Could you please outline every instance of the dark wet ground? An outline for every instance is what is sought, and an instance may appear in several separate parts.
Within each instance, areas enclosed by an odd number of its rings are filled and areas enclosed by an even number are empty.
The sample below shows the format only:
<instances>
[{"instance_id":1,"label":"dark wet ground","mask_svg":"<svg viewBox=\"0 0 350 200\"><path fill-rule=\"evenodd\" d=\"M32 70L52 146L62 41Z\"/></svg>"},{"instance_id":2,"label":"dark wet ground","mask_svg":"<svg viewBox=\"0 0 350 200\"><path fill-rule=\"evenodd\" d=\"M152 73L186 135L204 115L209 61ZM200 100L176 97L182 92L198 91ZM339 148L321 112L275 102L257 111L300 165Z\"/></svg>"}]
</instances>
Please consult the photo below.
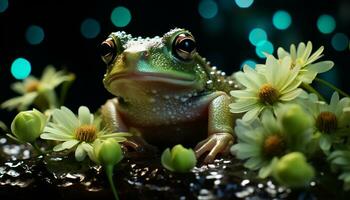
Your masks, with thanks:
<instances>
[{"instance_id":1,"label":"dark wet ground","mask_svg":"<svg viewBox=\"0 0 350 200\"><path fill-rule=\"evenodd\" d=\"M254 173L245 171L240 162L230 157L216 160L214 164L205 165L195 168L192 173L182 174L172 173L161 167L158 156L140 158L137 154L132 155L125 159L115 168L114 180L121 200L126 199L157 199L161 200L176 199L197 199L201 200L222 199L247 199L251 200L262 199L296 199L300 200L307 199L345 199L350 194L341 191L341 182L336 181L335 176L320 175L316 181L311 183L310 189L294 191L287 188L277 186L270 180L265 181L257 180ZM78 163L71 156L53 155L41 156L32 158L32 153L27 145L10 144L5 138L0 137L0 199L5 200L46 198L50 200L63 199L67 200L74 199L113 199L107 180L102 169L88 162Z\"/></svg>"}]
</instances>

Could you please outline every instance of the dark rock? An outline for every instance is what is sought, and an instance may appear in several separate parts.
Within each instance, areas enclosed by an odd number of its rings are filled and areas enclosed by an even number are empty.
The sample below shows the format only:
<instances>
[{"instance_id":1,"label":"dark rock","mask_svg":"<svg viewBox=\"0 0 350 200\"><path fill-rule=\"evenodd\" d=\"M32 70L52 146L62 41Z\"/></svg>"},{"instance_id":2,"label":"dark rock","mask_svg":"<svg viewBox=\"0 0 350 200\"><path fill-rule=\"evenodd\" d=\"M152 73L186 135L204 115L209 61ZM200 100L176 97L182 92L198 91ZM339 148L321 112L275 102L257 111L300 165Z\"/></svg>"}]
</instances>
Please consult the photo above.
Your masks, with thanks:
<instances>
[{"instance_id":1,"label":"dark rock","mask_svg":"<svg viewBox=\"0 0 350 200\"><path fill-rule=\"evenodd\" d=\"M213 164L205 165L199 165L190 173L181 174L169 172L161 166L159 154L142 158L136 153L132 153L115 168L114 180L120 199L157 199L161 200L168 199L198 199L202 200L221 199L333 199L346 199L347 194L341 190L341 182L332 179L326 180L325 176L321 176L306 190L293 190L276 185L272 180L258 180L254 172L249 172L244 169L241 162L231 157L217 159ZM22 145L12 144L4 138L0 138L0 199L32 199L44 196L50 200L63 199L67 200L74 199L114 199L102 168L88 161L76 162L73 156L60 153L52 153L45 156L36 156L28 145Z\"/></svg>"}]
</instances>

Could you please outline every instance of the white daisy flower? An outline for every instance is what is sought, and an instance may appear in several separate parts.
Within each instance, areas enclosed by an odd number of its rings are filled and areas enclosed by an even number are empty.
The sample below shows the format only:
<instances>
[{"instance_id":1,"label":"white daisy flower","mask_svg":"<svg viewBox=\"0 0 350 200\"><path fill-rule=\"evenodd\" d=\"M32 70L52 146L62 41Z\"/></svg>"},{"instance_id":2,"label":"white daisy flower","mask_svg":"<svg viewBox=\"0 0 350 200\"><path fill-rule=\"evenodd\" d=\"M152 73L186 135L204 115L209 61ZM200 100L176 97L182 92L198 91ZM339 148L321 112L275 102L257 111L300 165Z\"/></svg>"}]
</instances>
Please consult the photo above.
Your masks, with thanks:
<instances>
[{"instance_id":1,"label":"white daisy flower","mask_svg":"<svg viewBox=\"0 0 350 200\"><path fill-rule=\"evenodd\" d=\"M122 142L126 140L125 136L130 136L130 133L111 133L107 130L101 129L98 123L94 123L94 116L90 112L88 108L84 106L79 107L78 114L77 118L74 113L66 107L62 106L61 109L54 109L52 115L52 122L49 122L47 126L44 129L44 133L40 136L42 139L59 141L60 143L53 148L53 151L59 151L75 148L75 157L77 161L83 161L87 155L93 159L93 143L97 140L103 140L109 138L114 138L118 142Z\"/></svg>"},{"instance_id":2,"label":"white daisy flower","mask_svg":"<svg viewBox=\"0 0 350 200\"><path fill-rule=\"evenodd\" d=\"M16 108L20 111L25 110L32 104L36 104L36 106L40 108L49 106L53 107L57 106L57 98L54 93L54 89L61 84L66 81L73 81L75 77L73 74L67 74L64 70L56 71L53 66L47 66L44 70L42 76L40 80L33 76L30 76L22 82L17 82L11 85L11 88L16 92L22 95L18 97L13 98L6 101L1 104L1 108L5 108L9 110L12 110ZM46 105L48 104L56 104L54 105Z\"/></svg>"},{"instance_id":3,"label":"white daisy flower","mask_svg":"<svg viewBox=\"0 0 350 200\"><path fill-rule=\"evenodd\" d=\"M346 190L350 190L350 152L349 148L345 148L344 150L337 150L332 152L328 157L328 159L334 167L340 171L340 176L339 174L338 179L342 180L344 184L343 185L344 189Z\"/></svg>"},{"instance_id":4,"label":"white daisy flower","mask_svg":"<svg viewBox=\"0 0 350 200\"><path fill-rule=\"evenodd\" d=\"M314 126L315 134L320 134L319 144L321 149L326 153L328 153L331 147L334 142L340 142L341 138L340 136L348 135L350 131L350 98L345 97L340 100L338 93L334 92L332 96L329 104L319 100L315 94L309 94L308 98L299 102L310 112L314 119Z\"/></svg>"},{"instance_id":5,"label":"white daisy flower","mask_svg":"<svg viewBox=\"0 0 350 200\"><path fill-rule=\"evenodd\" d=\"M283 156L286 152L287 149L286 136L282 130L282 127L278 124L270 111L262 113L261 122L258 118L252 123L248 123L242 120L238 119L236 122L235 132L237 137L237 143L231 147L231 153L239 159L247 160L245 161L244 166L252 170L259 170L259 177L264 178L270 175L272 169L272 165L276 162L278 157Z\"/></svg>"},{"instance_id":6,"label":"white daisy flower","mask_svg":"<svg viewBox=\"0 0 350 200\"><path fill-rule=\"evenodd\" d=\"M234 90L229 93L235 98L235 102L229 105L230 109L232 113L241 113L246 112L242 119L245 121L250 121L257 117L264 109L276 109L281 104L293 100L301 94L303 90L298 88L302 81L296 79L300 67L297 66L290 70L291 62L291 57L285 57L280 61L276 60L273 56L267 54L266 67L264 73L260 73L246 65L243 69L243 72L236 72L236 80L246 88L242 90Z\"/></svg>"},{"instance_id":7,"label":"white daisy flower","mask_svg":"<svg viewBox=\"0 0 350 200\"><path fill-rule=\"evenodd\" d=\"M299 79L306 84L310 84L315 78L319 73L323 73L331 69L334 65L333 61L328 61L314 62L323 56L322 53L325 47L321 46L315 53L311 54L312 50L312 43L309 41L306 46L304 42L300 42L297 48L293 43L290 47L290 52L285 51L281 46L277 51L278 55L278 59L282 59L286 57L286 56L291 57L292 61L291 67L299 66L300 70L298 76Z\"/></svg>"}]
</instances>

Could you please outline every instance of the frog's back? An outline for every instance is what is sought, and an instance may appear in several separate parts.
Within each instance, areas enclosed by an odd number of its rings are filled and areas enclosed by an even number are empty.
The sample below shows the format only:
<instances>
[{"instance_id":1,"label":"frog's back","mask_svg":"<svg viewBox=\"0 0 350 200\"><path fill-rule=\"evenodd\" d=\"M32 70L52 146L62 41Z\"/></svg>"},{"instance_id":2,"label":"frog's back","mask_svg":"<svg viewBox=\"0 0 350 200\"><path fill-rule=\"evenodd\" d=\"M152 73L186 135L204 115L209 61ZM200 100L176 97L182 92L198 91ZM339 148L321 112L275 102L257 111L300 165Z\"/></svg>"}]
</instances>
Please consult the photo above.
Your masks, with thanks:
<instances>
[{"instance_id":1,"label":"frog's back","mask_svg":"<svg viewBox=\"0 0 350 200\"><path fill-rule=\"evenodd\" d=\"M219 70L216 66L212 66L211 67L210 62L206 61L206 59L202 57L198 57L198 58L204 67L208 77L207 85L207 89L209 90L216 91L222 91L228 94L232 90L236 90L240 88L241 87L237 82L235 78L234 74L228 76L227 77L226 72Z\"/></svg>"}]
</instances>

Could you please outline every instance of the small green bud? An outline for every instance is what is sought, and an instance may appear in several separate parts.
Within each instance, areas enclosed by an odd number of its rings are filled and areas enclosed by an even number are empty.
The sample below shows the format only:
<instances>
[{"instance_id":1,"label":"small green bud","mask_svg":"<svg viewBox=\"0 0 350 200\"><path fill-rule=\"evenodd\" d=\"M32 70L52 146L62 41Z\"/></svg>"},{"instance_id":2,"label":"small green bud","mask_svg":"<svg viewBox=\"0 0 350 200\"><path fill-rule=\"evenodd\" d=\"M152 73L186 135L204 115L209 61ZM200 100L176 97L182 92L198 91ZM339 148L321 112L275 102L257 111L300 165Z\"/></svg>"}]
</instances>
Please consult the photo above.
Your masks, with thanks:
<instances>
[{"instance_id":1,"label":"small green bud","mask_svg":"<svg viewBox=\"0 0 350 200\"><path fill-rule=\"evenodd\" d=\"M33 143L41 134L46 124L46 118L44 114L35 109L34 109L30 111L23 111L17 114L12 122L11 127L12 134L13 134L18 141L23 142Z\"/></svg>"},{"instance_id":2,"label":"small green bud","mask_svg":"<svg viewBox=\"0 0 350 200\"><path fill-rule=\"evenodd\" d=\"M275 166L274 172L273 175L276 180L281 184L286 186L295 188L296 187L302 187L307 186L308 183L312 180L315 175L314 169L311 165L306 162L306 158L305 157L302 153L298 152L293 152L284 156L279 160Z\"/></svg>"},{"instance_id":3,"label":"small green bud","mask_svg":"<svg viewBox=\"0 0 350 200\"><path fill-rule=\"evenodd\" d=\"M311 127L312 127L312 120L311 116L302 109L300 105L294 104L293 104L286 106L286 107L281 117L281 121L284 128L287 133L293 135L299 135L301 134Z\"/></svg>"},{"instance_id":4,"label":"small green bud","mask_svg":"<svg viewBox=\"0 0 350 200\"><path fill-rule=\"evenodd\" d=\"M162 153L161 160L162 165L168 170L183 173L188 172L195 166L197 161L195 155L194 151L191 149L187 149L182 146L181 144L174 146L170 152L170 149L168 148Z\"/></svg>"},{"instance_id":5,"label":"small green bud","mask_svg":"<svg viewBox=\"0 0 350 200\"><path fill-rule=\"evenodd\" d=\"M123 158L123 153L120 145L116 140L112 138L108 138L108 139L99 142L95 145L94 146L94 153L97 160L100 163L104 166L113 166L120 162Z\"/></svg>"}]
</instances>

